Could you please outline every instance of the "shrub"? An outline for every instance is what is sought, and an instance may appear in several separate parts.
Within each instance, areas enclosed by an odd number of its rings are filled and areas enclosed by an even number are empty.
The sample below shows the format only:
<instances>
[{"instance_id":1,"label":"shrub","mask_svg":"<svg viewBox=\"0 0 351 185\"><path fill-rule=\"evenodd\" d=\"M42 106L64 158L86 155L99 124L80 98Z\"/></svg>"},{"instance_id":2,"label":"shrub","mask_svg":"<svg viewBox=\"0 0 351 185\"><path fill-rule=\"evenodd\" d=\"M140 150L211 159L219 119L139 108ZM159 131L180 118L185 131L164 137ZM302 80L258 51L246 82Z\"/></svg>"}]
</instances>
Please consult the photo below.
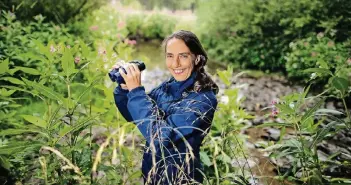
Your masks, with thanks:
<instances>
[{"instance_id":1,"label":"shrub","mask_svg":"<svg viewBox=\"0 0 351 185\"><path fill-rule=\"evenodd\" d=\"M335 37L335 42L342 42L347 39L347 35L351 34L350 30L345 28L351 26L350 12L348 11L351 7L351 1L345 0L336 1L324 0L315 0L285 1L275 0L267 1L255 0L251 1L231 0L217 1L213 0L201 2L198 12L198 20L201 25L202 34L201 38L211 57L218 61L227 62L238 63L244 68L253 68L272 71L284 70L285 65L284 54L288 49L289 43L300 38L306 38L310 33L321 32L327 32L333 29L336 30Z\"/></svg>"},{"instance_id":2,"label":"shrub","mask_svg":"<svg viewBox=\"0 0 351 185\"><path fill-rule=\"evenodd\" d=\"M46 21L53 21L57 23L66 23L72 20L84 18L89 12L100 7L108 2L107 0L101 0L97 1L93 0L59 0L61 1L47 0L27 1L21 0L3 0L0 3L0 9L10 11L16 11L16 14L20 20L31 20L35 16L40 14L46 17Z\"/></svg>"},{"instance_id":3,"label":"shrub","mask_svg":"<svg viewBox=\"0 0 351 185\"><path fill-rule=\"evenodd\" d=\"M312 75L304 70L309 68L313 68L328 69L334 72L341 66L344 66L347 61L349 57L349 49L350 45L346 42L342 43L337 43L332 39L330 38L329 34L320 33L314 34L310 37L292 42L290 43L290 47L291 51L287 53L285 57L286 63L286 69L289 77L296 79L303 80L306 82L312 78L316 78L315 74ZM321 75L318 81L326 81L328 76L325 74L319 74Z\"/></svg>"}]
</instances>

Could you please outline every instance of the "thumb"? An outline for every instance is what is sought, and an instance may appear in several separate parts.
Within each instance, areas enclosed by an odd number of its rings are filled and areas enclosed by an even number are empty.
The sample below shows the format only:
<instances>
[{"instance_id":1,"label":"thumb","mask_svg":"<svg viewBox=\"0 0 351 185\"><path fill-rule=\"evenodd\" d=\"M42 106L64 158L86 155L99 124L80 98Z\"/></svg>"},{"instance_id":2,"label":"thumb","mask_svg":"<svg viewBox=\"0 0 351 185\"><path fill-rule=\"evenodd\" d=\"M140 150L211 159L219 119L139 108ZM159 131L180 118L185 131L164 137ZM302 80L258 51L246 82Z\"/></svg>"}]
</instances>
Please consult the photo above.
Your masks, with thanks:
<instances>
[{"instance_id":1,"label":"thumb","mask_svg":"<svg viewBox=\"0 0 351 185\"><path fill-rule=\"evenodd\" d=\"M128 90L128 88L126 84L120 84L121 88L127 90Z\"/></svg>"}]
</instances>

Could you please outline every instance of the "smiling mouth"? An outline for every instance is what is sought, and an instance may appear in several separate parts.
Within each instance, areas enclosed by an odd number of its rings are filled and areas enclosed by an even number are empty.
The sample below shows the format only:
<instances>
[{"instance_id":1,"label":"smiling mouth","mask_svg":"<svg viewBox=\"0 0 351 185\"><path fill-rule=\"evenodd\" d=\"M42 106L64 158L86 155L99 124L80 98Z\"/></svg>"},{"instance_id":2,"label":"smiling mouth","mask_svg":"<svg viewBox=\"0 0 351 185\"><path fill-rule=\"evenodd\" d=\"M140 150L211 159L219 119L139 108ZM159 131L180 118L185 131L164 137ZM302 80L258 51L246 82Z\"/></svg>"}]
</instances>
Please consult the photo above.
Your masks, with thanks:
<instances>
[{"instance_id":1,"label":"smiling mouth","mask_svg":"<svg viewBox=\"0 0 351 185\"><path fill-rule=\"evenodd\" d=\"M178 70L173 70L176 75L177 73L177 75L182 73L186 70L182 69L176 69Z\"/></svg>"}]
</instances>

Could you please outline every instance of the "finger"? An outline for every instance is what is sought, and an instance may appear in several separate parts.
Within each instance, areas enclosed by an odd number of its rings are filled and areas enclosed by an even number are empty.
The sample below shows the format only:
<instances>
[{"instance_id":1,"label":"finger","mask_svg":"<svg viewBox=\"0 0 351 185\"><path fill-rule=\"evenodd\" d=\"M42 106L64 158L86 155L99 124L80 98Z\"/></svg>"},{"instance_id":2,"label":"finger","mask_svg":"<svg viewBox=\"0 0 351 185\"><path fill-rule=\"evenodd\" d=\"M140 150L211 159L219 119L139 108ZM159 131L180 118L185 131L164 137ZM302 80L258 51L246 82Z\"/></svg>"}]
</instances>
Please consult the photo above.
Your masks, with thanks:
<instances>
[{"instance_id":1,"label":"finger","mask_svg":"<svg viewBox=\"0 0 351 185\"><path fill-rule=\"evenodd\" d=\"M130 68L130 64L129 64L125 67L126 73L127 71L127 76L132 76L131 69Z\"/></svg>"},{"instance_id":2,"label":"finger","mask_svg":"<svg viewBox=\"0 0 351 185\"><path fill-rule=\"evenodd\" d=\"M125 73L122 69L123 68L119 68L119 72L123 78L124 79L126 79L127 75Z\"/></svg>"},{"instance_id":3,"label":"finger","mask_svg":"<svg viewBox=\"0 0 351 185\"><path fill-rule=\"evenodd\" d=\"M137 72L135 70L135 65L133 64L132 63L129 67L131 71L131 75L134 77L138 76L137 75Z\"/></svg>"},{"instance_id":4,"label":"finger","mask_svg":"<svg viewBox=\"0 0 351 185\"><path fill-rule=\"evenodd\" d=\"M133 64L133 66L135 73L139 75L140 73L140 71L137 65L135 64Z\"/></svg>"}]
</instances>

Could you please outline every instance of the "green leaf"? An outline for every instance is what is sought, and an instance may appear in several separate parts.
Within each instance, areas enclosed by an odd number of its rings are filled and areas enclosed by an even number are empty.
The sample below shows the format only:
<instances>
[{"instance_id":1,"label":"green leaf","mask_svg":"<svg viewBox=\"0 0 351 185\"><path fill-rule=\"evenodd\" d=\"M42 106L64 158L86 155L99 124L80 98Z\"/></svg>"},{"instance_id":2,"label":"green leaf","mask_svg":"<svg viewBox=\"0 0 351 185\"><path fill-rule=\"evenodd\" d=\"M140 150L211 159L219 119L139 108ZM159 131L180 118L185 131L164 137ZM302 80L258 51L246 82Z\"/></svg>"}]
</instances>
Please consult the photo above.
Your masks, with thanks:
<instances>
[{"instance_id":1,"label":"green leaf","mask_svg":"<svg viewBox=\"0 0 351 185\"><path fill-rule=\"evenodd\" d=\"M294 110L289 107L288 105L282 104L275 104L275 105L279 110L281 113L288 114L294 114Z\"/></svg>"},{"instance_id":2,"label":"green leaf","mask_svg":"<svg viewBox=\"0 0 351 185\"><path fill-rule=\"evenodd\" d=\"M213 165L212 164L210 159L206 152L201 151L200 154L200 158L204 165L209 166Z\"/></svg>"},{"instance_id":3,"label":"green leaf","mask_svg":"<svg viewBox=\"0 0 351 185\"><path fill-rule=\"evenodd\" d=\"M10 96L17 90L8 90L4 88L0 89L0 95L6 97Z\"/></svg>"},{"instance_id":4,"label":"green leaf","mask_svg":"<svg viewBox=\"0 0 351 185\"><path fill-rule=\"evenodd\" d=\"M67 77L68 77L73 73L74 69L74 59L69 49L65 49L65 50L61 59L61 64L64 72Z\"/></svg>"},{"instance_id":5,"label":"green leaf","mask_svg":"<svg viewBox=\"0 0 351 185\"><path fill-rule=\"evenodd\" d=\"M319 63L319 64L322 68L329 69L329 67L327 63L327 62L321 60L317 62Z\"/></svg>"},{"instance_id":6,"label":"green leaf","mask_svg":"<svg viewBox=\"0 0 351 185\"><path fill-rule=\"evenodd\" d=\"M40 75L40 72L37 70L33 68L23 67L14 67L17 68L19 70L23 71L25 73L35 75Z\"/></svg>"},{"instance_id":7,"label":"green leaf","mask_svg":"<svg viewBox=\"0 0 351 185\"><path fill-rule=\"evenodd\" d=\"M312 73L325 74L332 75L332 72L330 70L323 68L308 68L310 69L305 69L304 72L307 73Z\"/></svg>"},{"instance_id":8,"label":"green leaf","mask_svg":"<svg viewBox=\"0 0 351 185\"><path fill-rule=\"evenodd\" d=\"M32 87L40 93L49 98L53 100L56 100L62 103L64 102L64 99L62 95L53 91L49 88L45 86L35 82L32 82L23 78L21 79L28 85Z\"/></svg>"},{"instance_id":9,"label":"green leaf","mask_svg":"<svg viewBox=\"0 0 351 185\"><path fill-rule=\"evenodd\" d=\"M326 113L339 115L343 115L344 113L341 112L336 110L330 109L319 109L315 112L318 113Z\"/></svg>"},{"instance_id":10,"label":"green leaf","mask_svg":"<svg viewBox=\"0 0 351 185\"><path fill-rule=\"evenodd\" d=\"M8 143L10 144L3 147L0 147L0 155L9 155L29 149L36 150L38 150L42 145L41 143L34 141L28 142L24 141L24 142L15 141L15 142Z\"/></svg>"},{"instance_id":11,"label":"green leaf","mask_svg":"<svg viewBox=\"0 0 351 185\"><path fill-rule=\"evenodd\" d=\"M233 72L233 67L229 65L227 68L227 70L217 70L217 73L219 77L223 82L224 84L225 82L225 85L229 86L231 83L230 79L231 79Z\"/></svg>"},{"instance_id":12,"label":"green leaf","mask_svg":"<svg viewBox=\"0 0 351 185\"><path fill-rule=\"evenodd\" d=\"M8 81L14 84L21 85L25 85L25 83L20 80L16 78L10 77L3 77L1 78L0 79L1 80Z\"/></svg>"},{"instance_id":13,"label":"green leaf","mask_svg":"<svg viewBox=\"0 0 351 185\"><path fill-rule=\"evenodd\" d=\"M33 124L42 128L46 128L47 124L48 123L44 120L38 117L30 115L21 115L25 120Z\"/></svg>"},{"instance_id":14,"label":"green leaf","mask_svg":"<svg viewBox=\"0 0 351 185\"><path fill-rule=\"evenodd\" d=\"M8 129L0 131L0 136L5 136L18 135L26 133L37 133L41 134L46 137L48 137L48 135L47 134L42 132L38 129L26 128L22 128L18 129Z\"/></svg>"},{"instance_id":15,"label":"green leaf","mask_svg":"<svg viewBox=\"0 0 351 185\"><path fill-rule=\"evenodd\" d=\"M0 156L0 166L4 167L5 169L10 170L11 165L12 166L8 159L3 156Z\"/></svg>"},{"instance_id":16,"label":"green leaf","mask_svg":"<svg viewBox=\"0 0 351 185\"><path fill-rule=\"evenodd\" d=\"M305 113L301 119L302 124L304 122L318 110L324 101L324 99L322 99L317 103Z\"/></svg>"},{"instance_id":17,"label":"green leaf","mask_svg":"<svg viewBox=\"0 0 351 185\"><path fill-rule=\"evenodd\" d=\"M6 59L2 61L1 60L0 67L0 75L5 73L8 72L9 68L9 59L8 58Z\"/></svg>"},{"instance_id":18,"label":"green leaf","mask_svg":"<svg viewBox=\"0 0 351 185\"><path fill-rule=\"evenodd\" d=\"M80 43L81 48L82 52L82 54L84 57L88 57L89 53L89 49L87 45L81 40Z\"/></svg>"},{"instance_id":19,"label":"green leaf","mask_svg":"<svg viewBox=\"0 0 351 185\"><path fill-rule=\"evenodd\" d=\"M93 117L88 117L85 119L74 124L74 126L67 125L62 129L60 130L59 135L60 137L55 141L58 141L69 133L71 133L79 130L84 129L89 126L93 124L93 122L91 121L95 120L96 117L98 117L99 116L95 116Z\"/></svg>"},{"instance_id":20,"label":"green leaf","mask_svg":"<svg viewBox=\"0 0 351 185\"><path fill-rule=\"evenodd\" d=\"M347 79L339 77L335 77L332 79L332 83L333 87L342 92L344 92L348 90L349 82Z\"/></svg>"},{"instance_id":21,"label":"green leaf","mask_svg":"<svg viewBox=\"0 0 351 185\"><path fill-rule=\"evenodd\" d=\"M53 57L51 51L50 53L50 49L51 45L48 45L46 48L41 41L37 40L32 40L32 41L38 48L41 54L43 54L51 61L53 61Z\"/></svg>"}]
</instances>

